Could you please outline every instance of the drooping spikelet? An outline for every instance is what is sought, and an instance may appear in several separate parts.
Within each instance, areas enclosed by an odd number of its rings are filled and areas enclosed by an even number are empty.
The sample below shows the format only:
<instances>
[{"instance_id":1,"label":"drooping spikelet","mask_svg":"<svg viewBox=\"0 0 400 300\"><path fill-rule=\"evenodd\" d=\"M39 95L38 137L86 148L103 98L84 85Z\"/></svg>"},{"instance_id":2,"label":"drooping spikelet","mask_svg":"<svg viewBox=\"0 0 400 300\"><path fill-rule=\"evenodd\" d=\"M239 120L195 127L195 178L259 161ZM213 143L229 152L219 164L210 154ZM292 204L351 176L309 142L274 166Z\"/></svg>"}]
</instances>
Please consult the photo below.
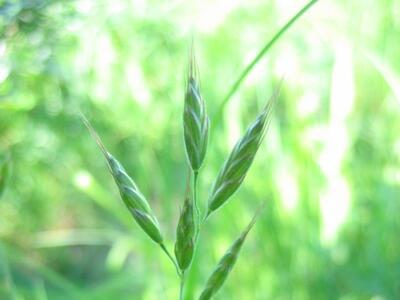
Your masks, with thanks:
<instances>
[{"instance_id":1,"label":"drooping spikelet","mask_svg":"<svg viewBox=\"0 0 400 300\"><path fill-rule=\"evenodd\" d=\"M249 232L254 225L260 212L262 208L260 207L254 216L252 220L246 228L226 252L219 262L211 275L208 279L204 288L198 300L207 300L212 298L218 291L223 285L236 262L243 244Z\"/></svg>"},{"instance_id":2,"label":"drooping spikelet","mask_svg":"<svg viewBox=\"0 0 400 300\"><path fill-rule=\"evenodd\" d=\"M162 245L163 241L158 222L147 201L138 188L132 179L127 173L121 163L108 152L101 141L99 137L87 119L82 116L83 121L84 123L99 146L107 161L111 173L119 190L121 197L123 201L135 220L154 242Z\"/></svg>"},{"instance_id":3,"label":"drooping spikelet","mask_svg":"<svg viewBox=\"0 0 400 300\"><path fill-rule=\"evenodd\" d=\"M188 159L193 171L197 172L201 166L206 153L208 140L209 122L204 101L200 93L198 74L196 66L194 51L192 46L186 87L183 118L184 128L184 134L185 146Z\"/></svg>"},{"instance_id":4,"label":"drooping spikelet","mask_svg":"<svg viewBox=\"0 0 400 300\"><path fill-rule=\"evenodd\" d=\"M181 270L184 271L188 268L192 260L194 251L195 243L195 225L193 211L193 203L191 195L190 184L190 174L187 180L187 184L184 203L183 209L182 209L177 227L176 234L175 253L176 259Z\"/></svg>"},{"instance_id":5,"label":"drooping spikelet","mask_svg":"<svg viewBox=\"0 0 400 300\"><path fill-rule=\"evenodd\" d=\"M253 123L251 123L244 135L238 140L228 158L225 162L216 179L213 185L212 191L208 200L208 207L207 216L224 204L229 198L239 187L243 181L252 163L263 138L269 123L273 106L278 94L278 89L273 96L268 102L264 109L258 116Z\"/></svg>"}]
</instances>

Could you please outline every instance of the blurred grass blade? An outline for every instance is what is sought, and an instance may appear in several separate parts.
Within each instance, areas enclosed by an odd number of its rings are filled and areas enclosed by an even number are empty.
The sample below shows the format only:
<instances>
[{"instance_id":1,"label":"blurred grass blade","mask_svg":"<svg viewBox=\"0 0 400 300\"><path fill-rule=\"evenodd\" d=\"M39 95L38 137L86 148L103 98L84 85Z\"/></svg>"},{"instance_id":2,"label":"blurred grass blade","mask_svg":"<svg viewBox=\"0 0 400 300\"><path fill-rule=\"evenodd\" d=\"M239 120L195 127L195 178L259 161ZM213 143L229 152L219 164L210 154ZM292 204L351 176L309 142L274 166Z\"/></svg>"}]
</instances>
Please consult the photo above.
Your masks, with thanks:
<instances>
[{"instance_id":1,"label":"blurred grass blade","mask_svg":"<svg viewBox=\"0 0 400 300\"><path fill-rule=\"evenodd\" d=\"M212 191L208 201L208 208L206 218L214 211L224 204L240 186L244 179L253 161L262 141L271 118L271 114L274 106L274 104L279 94L281 83L272 97L267 103L263 110L253 122L249 125L247 130L243 136L237 142L221 169L213 185Z\"/></svg>"},{"instance_id":2,"label":"blurred grass blade","mask_svg":"<svg viewBox=\"0 0 400 300\"><path fill-rule=\"evenodd\" d=\"M55 286L63 291L64 295L71 299L88 299L85 292L83 291L71 281L51 268L42 263L36 259L27 254L28 252L18 248L15 246L8 243L1 243L0 247L3 247L5 254L9 259L11 264L21 266L28 269L29 271L37 276L39 275L44 278L48 282Z\"/></svg>"},{"instance_id":3,"label":"blurred grass blade","mask_svg":"<svg viewBox=\"0 0 400 300\"><path fill-rule=\"evenodd\" d=\"M7 180L9 175L10 169L10 159L8 155L2 163L0 163L0 197L1 197L5 189Z\"/></svg>"},{"instance_id":4,"label":"blurred grass blade","mask_svg":"<svg viewBox=\"0 0 400 300\"><path fill-rule=\"evenodd\" d=\"M8 259L6 254L3 250L2 243L0 243L0 298L3 296L7 296L10 300L14 300L17 299L16 290L11 273L9 264Z\"/></svg>"},{"instance_id":5,"label":"blurred grass blade","mask_svg":"<svg viewBox=\"0 0 400 300\"><path fill-rule=\"evenodd\" d=\"M312 0L303 7L274 35L271 40L269 40L251 62L247 65L233 84L226 95L223 100L212 119L214 123L214 128L216 128L218 124L221 120L225 107L229 101L236 92L244 80L261 59L268 51L280 38L293 24L319 0Z\"/></svg>"},{"instance_id":6,"label":"blurred grass blade","mask_svg":"<svg viewBox=\"0 0 400 300\"><path fill-rule=\"evenodd\" d=\"M383 59L378 56L379 55L373 54L373 53L366 50L364 50L364 54L368 59L371 63L382 76L385 80L388 85L391 89L397 101L400 103L400 76L392 66Z\"/></svg>"},{"instance_id":7,"label":"blurred grass blade","mask_svg":"<svg viewBox=\"0 0 400 300\"><path fill-rule=\"evenodd\" d=\"M207 281L205 287L200 295L199 300L207 300L212 298L218 291L223 285L236 262L243 244L249 232L254 225L263 207L262 205L257 211L254 216L252 220L246 228L226 252L219 262L217 266Z\"/></svg>"}]
</instances>

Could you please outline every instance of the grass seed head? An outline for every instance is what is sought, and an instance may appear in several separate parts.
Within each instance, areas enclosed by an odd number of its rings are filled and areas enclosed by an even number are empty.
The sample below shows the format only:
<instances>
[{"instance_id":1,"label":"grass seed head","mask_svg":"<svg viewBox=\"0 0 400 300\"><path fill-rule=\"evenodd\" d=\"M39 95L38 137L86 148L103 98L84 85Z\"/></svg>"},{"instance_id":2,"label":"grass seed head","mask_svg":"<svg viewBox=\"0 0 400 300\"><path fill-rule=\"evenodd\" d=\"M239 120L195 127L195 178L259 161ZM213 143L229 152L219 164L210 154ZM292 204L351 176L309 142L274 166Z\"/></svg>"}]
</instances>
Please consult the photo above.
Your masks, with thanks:
<instances>
[{"instance_id":1,"label":"grass seed head","mask_svg":"<svg viewBox=\"0 0 400 300\"><path fill-rule=\"evenodd\" d=\"M131 177L127 173L121 163L108 152L102 142L98 135L87 119L83 115L82 117L84 123L99 146L107 161L110 171L119 190L122 199L128 209L131 213L135 220L140 226L149 236L154 241L159 244L162 244L163 240L159 227L158 222L147 201L138 188Z\"/></svg>"},{"instance_id":2,"label":"grass seed head","mask_svg":"<svg viewBox=\"0 0 400 300\"><path fill-rule=\"evenodd\" d=\"M239 187L243 181L252 163L264 136L270 120L272 109L278 93L276 91L272 98L268 102L264 109L250 125L243 136L238 140L228 158L225 162L216 179L213 185L212 191L208 201L208 207L207 216L224 204Z\"/></svg>"},{"instance_id":3,"label":"grass seed head","mask_svg":"<svg viewBox=\"0 0 400 300\"><path fill-rule=\"evenodd\" d=\"M205 287L200 295L199 300L206 300L210 299L217 293L224 283L235 264L239 255L240 251L249 232L254 225L256 221L258 216L262 209L262 205L257 211L252 220L246 228L226 252L219 262L217 266L207 281Z\"/></svg>"},{"instance_id":4,"label":"grass seed head","mask_svg":"<svg viewBox=\"0 0 400 300\"><path fill-rule=\"evenodd\" d=\"M183 208L181 212L176 232L175 255L179 266L182 271L186 270L189 266L192 260L194 251L195 241L195 227L193 209L193 203L191 195L190 186L190 176L188 176L184 204Z\"/></svg>"},{"instance_id":5,"label":"grass seed head","mask_svg":"<svg viewBox=\"0 0 400 300\"><path fill-rule=\"evenodd\" d=\"M163 239L160 231L158 222L157 221L154 217L153 215L147 213L142 210L136 209L131 209L131 212L133 216L137 222L148 235L149 235L152 240L161 245L163 243Z\"/></svg>"},{"instance_id":6,"label":"grass seed head","mask_svg":"<svg viewBox=\"0 0 400 300\"><path fill-rule=\"evenodd\" d=\"M189 66L188 75L186 86L183 120L184 124L184 136L186 151L189 161L189 162L194 172L200 168L206 153L208 140L209 122L204 101L200 93L198 74L194 53L192 47Z\"/></svg>"}]
</instances>

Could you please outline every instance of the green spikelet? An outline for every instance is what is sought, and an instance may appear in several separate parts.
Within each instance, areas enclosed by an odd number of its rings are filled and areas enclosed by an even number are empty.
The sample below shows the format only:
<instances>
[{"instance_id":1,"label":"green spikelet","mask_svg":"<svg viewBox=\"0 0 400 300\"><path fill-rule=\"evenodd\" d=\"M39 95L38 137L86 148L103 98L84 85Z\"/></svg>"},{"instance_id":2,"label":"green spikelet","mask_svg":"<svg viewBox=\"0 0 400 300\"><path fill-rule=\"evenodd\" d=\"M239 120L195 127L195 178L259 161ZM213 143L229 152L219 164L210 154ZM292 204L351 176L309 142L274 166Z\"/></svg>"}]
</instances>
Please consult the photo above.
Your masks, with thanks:
<instances>
[{"instance_id":1,"label":"green spikelet","mask_svg":"<svg viewBox=\"0 0 400 300\"><path fill-rule=\"evenodd\" d=\"M273 105L276 100L278 93L278 89L262 111L258 116L253 123L251 123L244 135L239 140L235 145L227 160L226 160L215 181L208 202L208 207L207 216L224 204L229 198L239 187L243 181L252 163L263 138L267 127L269 123Z\"/></svg>"},{"instance_id":2,"label":"green spikelet","mask_svg":"<svg viewBox=\"0 0 400 300\"><path fill-rule=\"evenodd\" d=\"M212 298L218 291L223 285L236 262L243 244L249 232L254 225L260 212L262 208L261 206L254 216L252 220L246 228L226 252L219 262L217 266L207 281L205 287L200 295L199 300L207 300Z\"/></svg>"},{"instance_id":3,"label":"green spikelet","mask_svg":"<svg viewBox=\"0 0 400 300\"><path fill-rule=\"evenodd\" d=\"M107 161L111 173L119 190L121 197L123 201L135 220L153 241L161 245L164 242L160 231L158 222L148 203L132 179L127 173L119 161L112 156L105 148L98 135L86 118L82 116L84 123L99 146Z\"/></svg>"},{"instance_id":4,"label":"green spikelet","mask_svg":"<svg viewBox=\"0 0 400 300\"><path fill-rule=\"evenodd\" d=\"M184 137L187 156L193 171L198 171L204 159L206 153L208 140L209 122L204 101L201 97L196 66L195 57L192 49L190 59L188 75L186 86L183 120L184 126Z\"/></svg>"},{"instance_id":5,"label":"green spikelet","mask_svg":"<svg viewBox=\"0 0 400 300\"><path fill-rule=\"evenodd\" d=\"M189 266L192 260L194 251L195 237L195 226L193 212L193 203L192 198L190 192L190 176L188 176L185 197L184 205L181 213L176 232L175 255L177 261L179 266L182 271L186 270Z\"/></svg>"}]
</instances>

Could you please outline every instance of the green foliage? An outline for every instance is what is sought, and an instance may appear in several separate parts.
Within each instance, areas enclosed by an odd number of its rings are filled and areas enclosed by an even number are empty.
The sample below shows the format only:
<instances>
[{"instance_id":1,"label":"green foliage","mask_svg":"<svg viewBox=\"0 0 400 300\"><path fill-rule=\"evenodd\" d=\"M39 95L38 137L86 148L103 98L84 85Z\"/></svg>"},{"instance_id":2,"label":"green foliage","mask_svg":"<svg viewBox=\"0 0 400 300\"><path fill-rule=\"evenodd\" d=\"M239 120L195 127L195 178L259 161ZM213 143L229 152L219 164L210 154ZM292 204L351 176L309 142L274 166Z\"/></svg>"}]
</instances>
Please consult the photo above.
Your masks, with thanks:
<instances>
[{"instance_id":1,"label":"green foliage","mask_svg":"<svg viewBox=\"0 0 400 300\"><path fill-rule=\"evenodd\" d=\"M197 58L202 80L199 84L212 123L210 141L198 181L198 202L202 206L206 204L208 193L228 153L259 111L283 74L285 79L266 141L262 142L244 184L225 206L202 229L199 240L208 239L198 247L186 283L186 299L195 299L202 290L211 270L249 219L257 203L266 200L266 207L227 281L214 299L399 299L400 258L399 179L400 157L399 150L400 112L397 89L400 76L399 1L319 1L290 28L258 62L222 109L221 105L240 74L282 27L307 1L214 1L202 2L197 6L188 2L142 1L46 1L30 1L3 1L0 5L0 153L12 152L12 169L0 202L0 299L58 300L159 299L176 300L179 283L167 257L161 255L147 235L142 233L122 203L98 150L76 114L80 109L92 120L108 149L120 162L146 197L162 228L166 246L171 247L185 189L184 174L187 168L182 128L183 92L186 81L185 66L192 27L197 46Z\"/></svg>"},{"instance_id":2,"label":"green foliage","mask_svg":"<svg viewBox=\"0 0 400 300\"><path fill-rule=\"evenodd\" d=\"M7 180L9 176L10 168L10 159L8 158L7 157L4 161L0 162L0 197L1 197L6 187Z\"/></svg>"}]
</instances>

